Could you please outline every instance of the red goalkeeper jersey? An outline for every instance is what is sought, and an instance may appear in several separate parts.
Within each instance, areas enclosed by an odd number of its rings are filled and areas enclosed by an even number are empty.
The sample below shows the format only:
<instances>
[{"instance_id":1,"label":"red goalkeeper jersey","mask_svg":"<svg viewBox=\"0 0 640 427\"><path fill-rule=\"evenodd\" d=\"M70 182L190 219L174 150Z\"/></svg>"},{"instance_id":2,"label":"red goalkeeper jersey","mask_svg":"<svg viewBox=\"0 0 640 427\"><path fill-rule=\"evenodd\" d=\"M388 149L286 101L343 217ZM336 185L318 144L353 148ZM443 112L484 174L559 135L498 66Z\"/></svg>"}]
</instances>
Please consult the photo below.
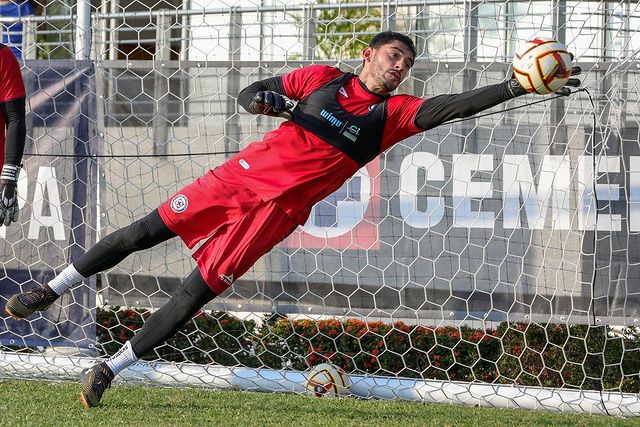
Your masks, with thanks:
<instances>
[{"instance_id":1,"label":"red goalkeeper jersey","mask_svg":"<svg viewBox=\"0 0 640 427\"><path fill-rule=\"evenodd\" d=\"M25 97L25 88L18 61L10 49L6 46L0 44L0 103L9 101L16 99ZM4 153L6 134L6 129L4 116L0 113L0 169L4 162Z\"/></svg>"},{"instance_id":2,"label":"red goalkeeper jersey","mask_svg":"<svg viewBox=\"0 0 640 427\"><path fill-rule=\"evenodd\" d=\"M335 191L367 161L371 159L371 154L362 161L347 154L332 143L294 121L285 121L276 129L266 134L262 140L251 144L221 166L234 175L263 200L272 200L295 221L300 224L305 222L313 205ZM325 90L333 82L336 89L334 96L340 109L356 118L364 118L376 109L387 109L371 119L377 121L371 124L382 129L380 142L373 149L377 155L396 143L425 130L415 125L414 119L424 99L407 95L382 96L369 91L356 75L349 76L335 68L319 65L311 65L282 76L286 95L293 100L304 102L313 98L314 92ZM345 120L321 105L316 107L326 122L327 129L333 128L347 139L343 144L349 144L349 139L355 144L367 142L356 140L358 128L351 133L341 125Z\"/></svg>"}]
</instances>

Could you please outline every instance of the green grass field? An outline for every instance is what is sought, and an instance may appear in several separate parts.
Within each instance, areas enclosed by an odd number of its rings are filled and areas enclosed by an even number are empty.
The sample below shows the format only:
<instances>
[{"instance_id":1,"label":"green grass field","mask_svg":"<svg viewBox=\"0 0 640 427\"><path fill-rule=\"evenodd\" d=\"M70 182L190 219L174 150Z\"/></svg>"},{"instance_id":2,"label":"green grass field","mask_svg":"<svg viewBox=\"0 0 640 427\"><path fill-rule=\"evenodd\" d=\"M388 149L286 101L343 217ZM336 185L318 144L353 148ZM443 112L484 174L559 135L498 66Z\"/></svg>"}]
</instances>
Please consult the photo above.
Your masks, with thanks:
<instances>
[{"instance_id":1,"label":"green grass field","mask_svg":"<svg viewBox=\"0 0 640 427\"><path fill-rule=\"evenodd\" d=\"M475 426L640 426L640 419L624 419L574 414L559 414L535 411L476 408L447 405L426 405L408 402L390 401L369 401L353 399L320 399L288 394L274 394L191 389L164 388L116 385L106 393L101 407L87 410L80 406L78 396L79 384L72 382L55 382L0 380L0 426L200 426L324 426Z\"/></svg>"}]
</instances>

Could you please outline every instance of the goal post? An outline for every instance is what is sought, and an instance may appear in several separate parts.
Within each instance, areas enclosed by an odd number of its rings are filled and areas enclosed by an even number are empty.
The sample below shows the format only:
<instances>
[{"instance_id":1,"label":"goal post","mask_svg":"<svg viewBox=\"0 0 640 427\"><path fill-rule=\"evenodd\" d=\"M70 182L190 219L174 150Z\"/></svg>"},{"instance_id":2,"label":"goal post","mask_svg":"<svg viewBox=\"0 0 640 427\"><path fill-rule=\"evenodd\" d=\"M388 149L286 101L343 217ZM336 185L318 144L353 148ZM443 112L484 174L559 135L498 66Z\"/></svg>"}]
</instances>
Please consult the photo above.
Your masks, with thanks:
<instances>
[{"instance_id":1,"label":"goal post","mask_svg":"<svg viewBox=\"0 0 640 427\"><path fill-rule=\"evenodd\" d=\"M319 62L357 73L361 64L358 54L375 33L389 28L412 36L418 51L415 65L397 92L427 98L501 82L510 77L510 62L517 45L535 36L554 37L567 45L583 70L583 89L566 98L525 96L500 105L478 116L452 122L402 141L358 171L345 185L314 207L308 220L164 344L120 375L118 381L171 385L305 393L305 372L324 361L341 366L351 378L351 394L360 397L640 416L640 137L638 114L639 7L629 2L561 1L471 1L333 2L263 2L262 6L240 0L230 6L208 0L173 10L114 1L91 11L89 24L65 12L57 1L46 3L53 13L40 26L38 58L26 58L23 67L29 103L27 148L19 187L21 210L19 224L0 228L0 308L12 294L48 280L104 236L147 214L175 192L279 124L279 119L252 116L236 106L238 92L252 82ZM70 379L100 358L115 353L169 297L195 265L187 248L177 239L130 256L119 265L74 288L48 311L21 322L3 316L0 326L0 377ZM78 61L72 29L92 28L89 61ZM52 41L52 28L61 34Z\"/></svg>"}]
</instances>

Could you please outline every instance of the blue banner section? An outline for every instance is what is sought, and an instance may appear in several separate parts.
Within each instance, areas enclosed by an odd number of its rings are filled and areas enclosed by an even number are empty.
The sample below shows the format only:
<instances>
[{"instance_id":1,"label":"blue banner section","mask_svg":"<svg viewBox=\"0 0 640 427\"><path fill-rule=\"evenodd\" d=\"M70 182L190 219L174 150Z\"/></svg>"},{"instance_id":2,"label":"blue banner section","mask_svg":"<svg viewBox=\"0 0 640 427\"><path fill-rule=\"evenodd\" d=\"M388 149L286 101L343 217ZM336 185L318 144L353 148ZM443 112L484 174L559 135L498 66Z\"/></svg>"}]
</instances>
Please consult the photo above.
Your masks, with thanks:
<instances>
[{"instance_id":1,"label":"blue banner section","mask_svg":"<svg viewBox=\"0 0 640 427\"><path fill-rule=\"evenodd\" d=\"M27 117L28 137L19 187L19 193L22 200L19 224L0 228L0 249L3 249L5 270L0 275L0 304L4 305L10 296L47 282L95 242L96 199L97 165L90 155L97 154L96 133L95 75L93 65L87 61L28 61L23 71L30 110ZM49 309L26 320L15 320L3 314L3 321L0 325L0 344L10 346L61 346L90 347L96 341L95 316L95 277L67 292Z\"/></svg>"}]
</instances>

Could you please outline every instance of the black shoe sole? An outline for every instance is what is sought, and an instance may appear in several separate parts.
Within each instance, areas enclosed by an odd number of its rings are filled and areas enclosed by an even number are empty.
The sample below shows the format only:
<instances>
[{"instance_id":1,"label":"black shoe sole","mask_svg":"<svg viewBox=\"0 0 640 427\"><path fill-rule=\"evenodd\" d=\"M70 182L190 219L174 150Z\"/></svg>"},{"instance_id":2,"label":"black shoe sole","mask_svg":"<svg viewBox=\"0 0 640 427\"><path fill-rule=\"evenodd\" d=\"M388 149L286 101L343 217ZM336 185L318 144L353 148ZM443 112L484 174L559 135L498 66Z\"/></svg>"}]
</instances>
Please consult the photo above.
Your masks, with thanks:
<instances>
[{"instance_id":1,"label":"black shoe sole","mask_svg":"<svg viewBox=\"0 0 640 427\"><path fill-rule=\"evenodd\" d=\"M20 302L16 295L13 295L8 301L5 307L5 312L10 316L15 319L21 320L29 316L37 311L44 311L48 309L53 303L52 303L45 307L40 309L30 309Z\"/></svg>"},{"instance_id":2,"label":"black shoe sole","mask_svg":"<svg viewBox=\"0 0 640 427\"><path fill-rule=\"evenodd\" d=\"M5 307L5 312L10 316L15 319L23 319L31 314L35 311L29 309L21 303L19 301L16 296L12 296L8 301Z\"/></svg>"},{"instance_id":3,"label":"black shoe sole","mask_svg":"<svg viewBox=\"0 0 640 427\"><path fill-rule=\"evenodd\" d=\"M80 397L80 401L83 407L87 409L98 406L97 404L93 406L84 394L85 393L81 392Z\"/></svg>"}]
</instances>

